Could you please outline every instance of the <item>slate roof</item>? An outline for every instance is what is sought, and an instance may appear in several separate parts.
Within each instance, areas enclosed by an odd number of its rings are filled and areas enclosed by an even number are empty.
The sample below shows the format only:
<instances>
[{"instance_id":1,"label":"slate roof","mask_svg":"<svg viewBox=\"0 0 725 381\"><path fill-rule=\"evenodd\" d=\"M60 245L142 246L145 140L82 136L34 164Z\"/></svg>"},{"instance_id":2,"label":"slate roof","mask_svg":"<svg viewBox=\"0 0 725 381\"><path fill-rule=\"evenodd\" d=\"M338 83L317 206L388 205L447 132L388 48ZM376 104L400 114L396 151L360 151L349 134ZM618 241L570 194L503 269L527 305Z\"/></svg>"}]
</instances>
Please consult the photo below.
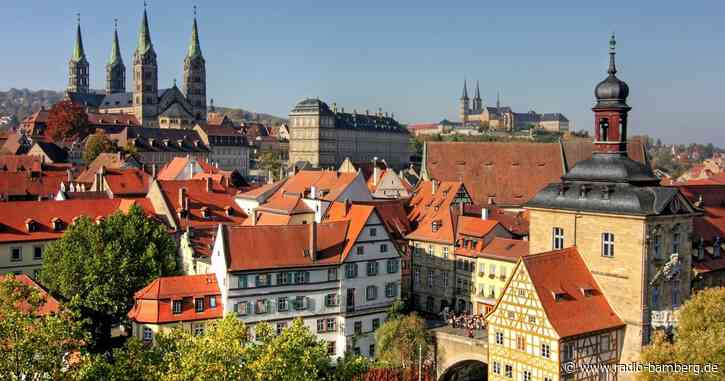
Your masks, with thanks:
<instances>
[{"instance_id":1,"label":"slate roof","mask_svg":"<svg viewBox=\"0 0 725 381\"><path fill-rule=\"evenodd\" d=\"M103 97L99 104L97 105L100 109L109 108L129 107L133 106L133 92L117 92L119 93L114 93L103 96Z\"/></svg>"},{"instance_id":2,"label":"slate roof","mask_svg":"<svg viewBox=\"0 0 725 381\"><path fill-rule=\"evenodd\" d=\"M556 121L565 122L570 121L563 114L559 113L545 113L541 114L540 119L542 122L551 121Z\"/></svg>"},{"instance_id":3,"label":"slate roof","mask_svg":"<svg viewBox=\"0 0 725 381\"><path fill-rule=\"evenodd\" d=\"M68 152L56 144L51 142L41 141L43 140L35 140L33 145L36 145L49 157L51 161L58 163L67 161L68 156Z\"/></svg>"},{"instance_id":4,"label":"slate roof","mask_svg":"<svg viewBox=\"0 0 725 381\"><path fill-rule=\"evenodd\" d=\"M329 115L335 117L335 128L340 129L348 129L357 130L361 129L395 133L402 133L406 134L409 132L393 118L387 116L372 114L368 114L333 112L326 103L318 99L309 98L299 102L293 109L291 114L300 113L318 113L322 115Z\"/></svg>"}]
</instances>

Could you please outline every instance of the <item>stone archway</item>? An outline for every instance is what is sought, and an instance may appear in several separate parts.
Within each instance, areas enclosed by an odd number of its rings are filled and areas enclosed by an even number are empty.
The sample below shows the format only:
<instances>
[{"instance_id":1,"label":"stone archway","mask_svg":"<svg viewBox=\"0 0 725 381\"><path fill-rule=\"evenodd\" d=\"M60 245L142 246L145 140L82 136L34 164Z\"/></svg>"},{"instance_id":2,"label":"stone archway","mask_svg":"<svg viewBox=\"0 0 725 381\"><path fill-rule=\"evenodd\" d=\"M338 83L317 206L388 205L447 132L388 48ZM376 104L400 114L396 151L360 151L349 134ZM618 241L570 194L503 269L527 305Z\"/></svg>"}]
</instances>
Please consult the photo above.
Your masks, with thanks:
<instances>
[{"instance_id":1,"label":"stone archway","mask_svg":"<svg viewBox=\"0 0 725 381\"><path fill-rule=\"evenodd\" d=\"M440 381L487 381L487 364L478 360L468 359L456 363L447 368L438 379Z\"/></svg>"}]
</instances>

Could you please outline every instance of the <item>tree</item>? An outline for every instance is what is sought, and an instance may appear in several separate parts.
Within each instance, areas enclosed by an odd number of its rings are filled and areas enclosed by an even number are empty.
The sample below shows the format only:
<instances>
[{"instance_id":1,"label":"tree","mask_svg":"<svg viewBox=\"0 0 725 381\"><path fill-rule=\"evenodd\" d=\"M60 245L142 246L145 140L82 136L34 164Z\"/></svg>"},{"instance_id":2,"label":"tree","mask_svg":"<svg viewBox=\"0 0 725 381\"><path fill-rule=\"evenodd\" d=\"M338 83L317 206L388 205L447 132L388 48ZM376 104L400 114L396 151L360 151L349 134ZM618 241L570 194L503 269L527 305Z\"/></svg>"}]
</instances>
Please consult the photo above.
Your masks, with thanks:
<instances>
[{"instance_id":1,"label":"tree","mask_svg":"<svg viewBox=\"0 0 725 381\"><path fill-rule=\"evenodd\" d=\"M57 314L40 315L40 309L46 301L38 290L20 282L11 275L0 281L0 344L0 348L3 354L0 358L0 373L11 380L43 380L48 379L59 380L70 379L75 369L74 365L66 361L70 355L78 352L86 336L69 311L63 309Z\"/></svg>"},{"instance_id":2,"label":"tree","mask_svg":"<svg viewBox=\"0 0 725 381\"><path fill-rule=\"evenodd\" d=\"M414 366L418 363L420 348L422 359L427 360L430 353L431 343L431 338L425 325L425 321L415 313L404 315L388 319L375 333L376 348L380 348L376 351L376 359L389 366L407 368Z\"/></svg>"},{"instance_id":3,"label":"tree","mask_svg":"<svg viewBox=\"0 0 725 381\"><path fill-rule=\"evenodd\" d=\"M108 137L103 131L99 131L89 137L84 148L83 157L84 162L88 164L95 160L98 155L102 153L113 153L118 151L118 149L114 143Z\"/></svg>"},{"instance_id":4,"label":"tree","mask_svg":"<svg viewBox=\"0 0 725 381\"><path fill-rule=\"evenodd\" d=\"M719 372L699 373L692 372L684 373L652 373L646 372L638 374L641 381L683 381L688 380L709 381L722 380L723 371L722 367L725 362L725 323L725 288L720 287L703 290L697 293L682 306L678 319L678 324L674 333L674 340L670 341L665 335L658 333L652 344L645 348L642 354L642 363L670 364L674 363L691 364L719 364L720 368Z\"/></svg>"},{"instance_id":5,"label":"tree","mask_svg":"<svg viewBox=\"0 0 725 381\"><path fill-rule=\"evenodd\" d=\"M110 324L114 321L124 321L128 310L133 306L133 294L156 277L175 274L176 270L176 245L164 226L146 217L138 206L133 206L127 214L119 212L96 223L85 217L72 224L60 239L48 245L45 252L41 275L42 281L54 296L69 302L70 306L78 311L82 317L87 319L93 331L92 349L101 350L106 349L110 338Z\"/></svg>"},{"instance_id":6,"label":"tree","mask_svg":"<svg viewBox=\"0 0 725 381\"><path fill-rule=\"evenodd\" d=\"M255 326L257 339L262 343L254 360L250 365L258 381L282 381L313 380L322 379L324 374L329 372L329 360L326 345L323 341L317 339L304 324L300 318L294 320L290 326L284 329L280 335L274 335L268 324L259 324Z\"/></svg>"},{"instance_id":7,"label":"tree","mask_svg":"<svg viewBox=\"0 0 725 381\"><path fill-rule=\"evenodd\" d=\"M279 177L279 172L283 165L280 154L274 151L263 151L258 154L257 160L257 167L264 171L265 175L271 173L273 178Z\"/></svg>"},{"instance_id":8,"label":"tree","mask_svg":"<svg viewBox=\"0 0 725 381\"><path fill-rule=\"evenodd\" d=\"M88 117L83 107L68 100L63 100L53 105L48 114L46 135L56 141L81 139L89 134L89 130Z\"/></svg>"}]
</instances>

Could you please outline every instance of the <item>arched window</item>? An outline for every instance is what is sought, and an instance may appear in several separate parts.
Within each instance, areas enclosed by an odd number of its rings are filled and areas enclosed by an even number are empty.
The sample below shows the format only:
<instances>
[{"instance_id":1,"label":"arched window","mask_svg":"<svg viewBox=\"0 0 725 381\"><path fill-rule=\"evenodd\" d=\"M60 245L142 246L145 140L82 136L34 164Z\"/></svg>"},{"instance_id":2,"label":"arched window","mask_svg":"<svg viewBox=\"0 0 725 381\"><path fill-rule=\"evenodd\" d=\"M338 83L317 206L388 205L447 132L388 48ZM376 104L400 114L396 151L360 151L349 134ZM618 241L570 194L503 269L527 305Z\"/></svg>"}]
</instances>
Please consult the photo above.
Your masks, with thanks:
<instances>
[{"instance_id":1,"label":"arched window","mask_svg":"<svg viewBox=\"0 0 725 381\"><path fill-rule=\"evenodd\" d=\"M600 132L599 136L599 140L602 141L607 141L608 139L609 122L608 118L601 118L599 122L599 132Z\"/></svg>"}]
</instances>

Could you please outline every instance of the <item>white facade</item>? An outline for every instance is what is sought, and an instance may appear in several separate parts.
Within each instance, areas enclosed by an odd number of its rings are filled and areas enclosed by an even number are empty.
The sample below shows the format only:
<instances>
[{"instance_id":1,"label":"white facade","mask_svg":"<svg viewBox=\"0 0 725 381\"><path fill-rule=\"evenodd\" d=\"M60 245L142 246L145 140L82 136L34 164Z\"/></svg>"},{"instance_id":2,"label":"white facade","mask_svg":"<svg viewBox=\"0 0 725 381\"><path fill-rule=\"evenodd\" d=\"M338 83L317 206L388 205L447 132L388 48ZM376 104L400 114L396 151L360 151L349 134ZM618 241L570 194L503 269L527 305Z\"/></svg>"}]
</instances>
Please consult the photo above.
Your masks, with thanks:
<instances>
[{"instance_id":1,"label":"white facade","mask_svg":"<svg viewBox=\"0 0 725 381\"><path fill-rule=\"evenodd\" d=\"M211 269L216 275L222 296L225 314L234 313L251 327L260 322L268 322L275 328L290 324L293 319L301 317L307 327L321 339L327 341L333 356L339 357L349 350L369 357L374 349L374 329L383 323L386 317L386 311L400 296L401 276L400 255L376 213L372 213L346 259L341 263L292 268L277 268L232 272L228 271L223 233L218 232L213 251Z\"/></svg>"}]
</instances>

